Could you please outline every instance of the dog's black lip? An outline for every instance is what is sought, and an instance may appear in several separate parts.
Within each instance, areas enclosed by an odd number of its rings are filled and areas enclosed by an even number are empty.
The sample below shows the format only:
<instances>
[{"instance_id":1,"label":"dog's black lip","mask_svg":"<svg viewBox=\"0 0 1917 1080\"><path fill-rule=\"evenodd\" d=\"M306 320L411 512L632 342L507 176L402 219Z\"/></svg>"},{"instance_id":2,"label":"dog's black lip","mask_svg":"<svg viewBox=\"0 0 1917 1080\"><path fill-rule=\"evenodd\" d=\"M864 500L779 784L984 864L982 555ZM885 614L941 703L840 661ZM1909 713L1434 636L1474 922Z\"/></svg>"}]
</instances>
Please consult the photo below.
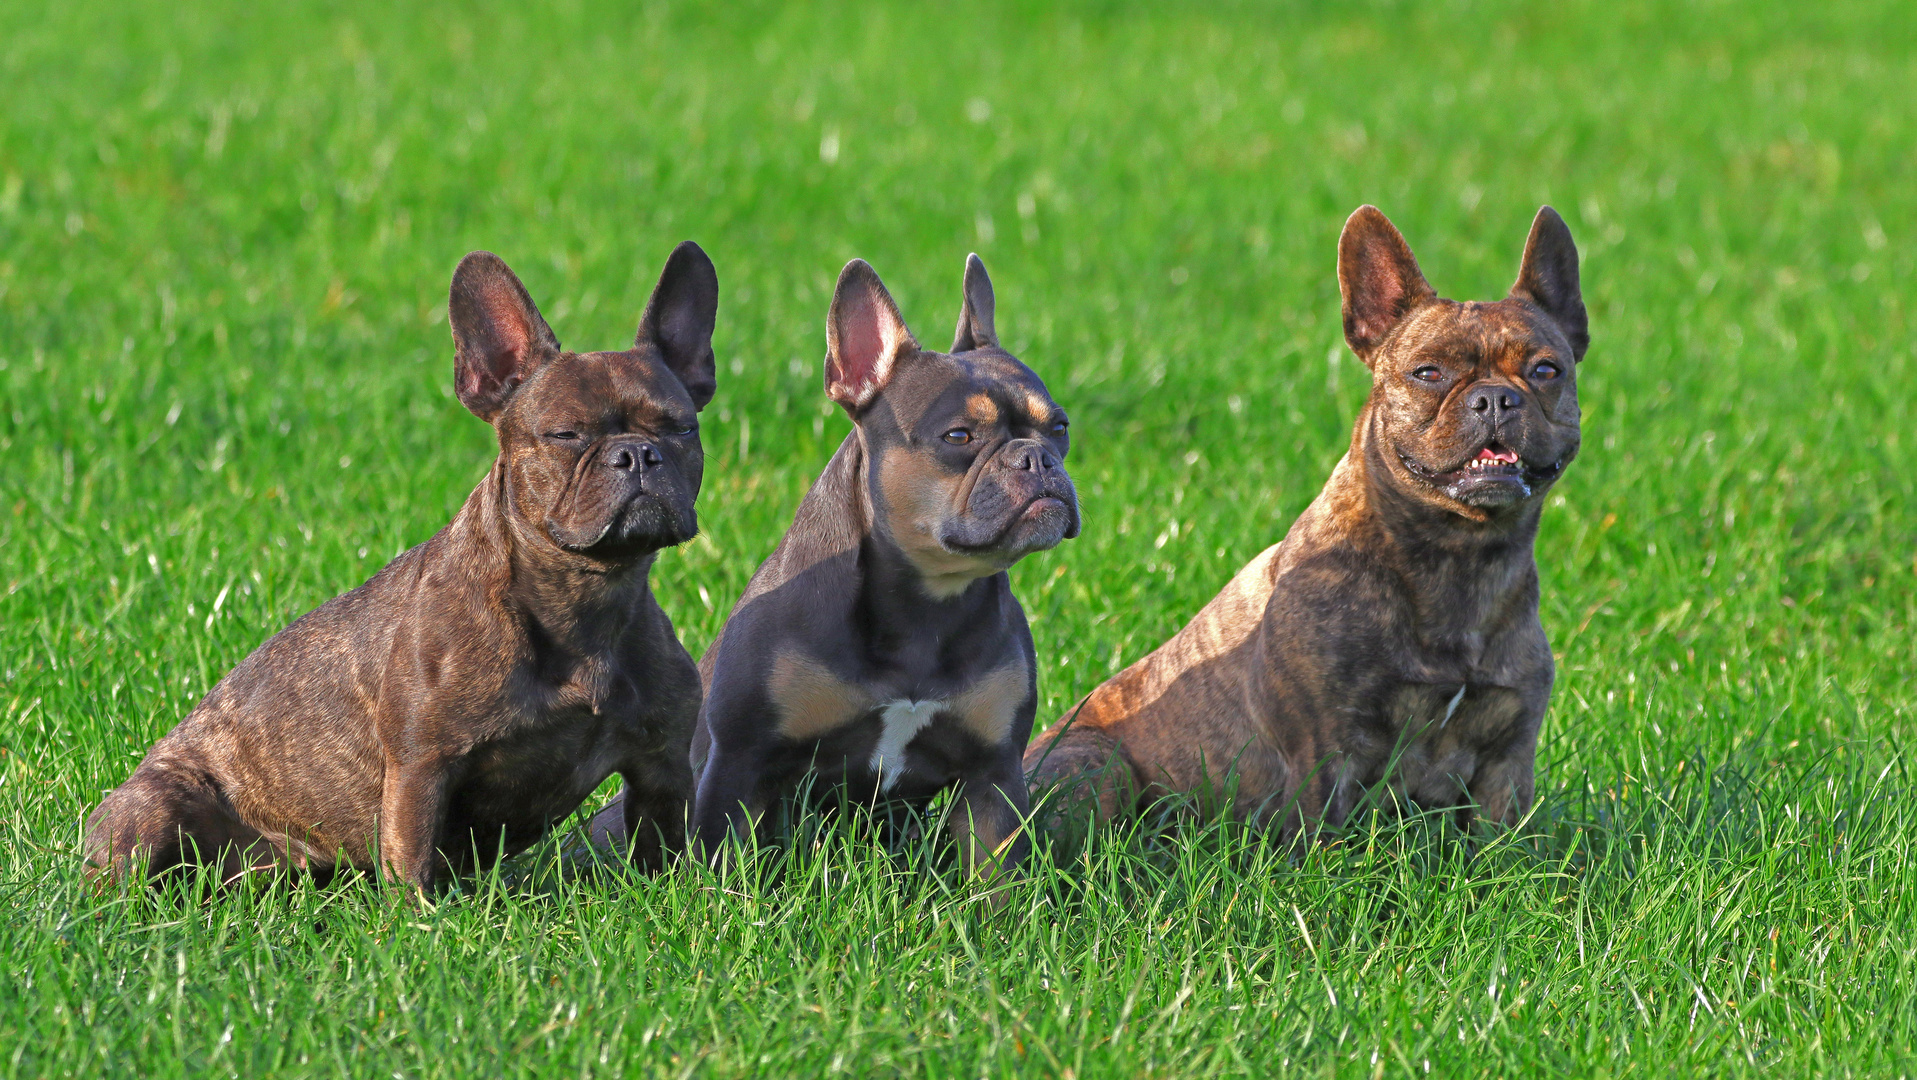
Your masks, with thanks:
<instances>
[{"instance_id":1,"label":"dog's black lip","mask_svg":"<svg viewBox=\"0 0 1917 1080\"><path fill-rule=\"evenodd\" d=\"M685 543L697 536L696 524L691 533L682 537L666 536L648 536L642 545L630 551L603 548L621 517L638 497L644 497L642 492L607 516L597 534L589 541L582 543L567 542L557 537L549 520L547 527L548 537L561 549L569 553L617 560L633 558Z\"/></svg>"},{"instance_id":2,"label":"dog's black lip","mask_svg":"<svg viewBox=\"0 0 1917 1080\"><path fill-rule=\"evenodd\" d=\"M940 545L950 553L964 555L987 555L997 552L1013 529L1024 520L1026 515L1040 502L1049 501L1058 503L1061 510L1070 511L1074 509L1074 502L1066 496L1054 493L1041 493L1028 500L1018 511L1007 518L1005 525L993 539L983 544L967 545L940 538Z\"/></svg>"},{"instance_id":3,"label":"dog's black lip","mask_svg":"<svg viewBox=\"0 0 1917 1080\"><path fill-rule=\"evenodd\" d=\"M553 536L554 542L563 550L578 554L588 553L602 542L612 529L614 516L609 517L598 533L591 541L584 543L571 543L561 540L557 536ZM549 535L553 529L549 523L548 528Z\"/></svg>"},{"instance_id":4,"label":"dog's black lip","mask_svg":"<svg viewBox=\"0 0 1917 1080\"><path fill-rule=\"evenodd\" d=\"M1538 464L1528 461L1521 454L1516 469L1492 473L1472 474L1466 473L1466 467L1476 454L1455 468L1447 470L1434 470L1424 465L1403 450L1398 450L1397 454L1405 468L1413 477L1430 486L1441 489L1461 479L1477 479L1481 480L1512 479L1533 483L1552 479L1562 472L1566 462L1562 459L1546 464ZM1486 444L1486 448L1503 446L1495 441Z\"/></svg>"},{"instance_id":5,"label":"dog's black lip","mask_svg":"<svg viewBox=\"0 0 1917 1080\"><path fill-rule=\"evenodd\" d=\"M633 560L669 547L675 547L685 543L696 537L696 533L680 538L669 538L647 537L642 543L629 548L609 548L603 547L608 529L590 544L581 546L559 542L557 546L572 554L589 556L605 561L620 562Z\"/></svg>"},{"instance_id":6,"label":"dog's black lip","mask_svg":"<svg viewBox=\"0 0 1917 1080\"><path fill-rule=\"evenodd\" d=\"M1042 503L1049 502L1056 503L1060 509L1068 509L1066 502L1061 498L1055 495L1042 495L1029 502L1019 513L1018 518L1021 519L1028 515Z\"/></svg>"}]
</instances>

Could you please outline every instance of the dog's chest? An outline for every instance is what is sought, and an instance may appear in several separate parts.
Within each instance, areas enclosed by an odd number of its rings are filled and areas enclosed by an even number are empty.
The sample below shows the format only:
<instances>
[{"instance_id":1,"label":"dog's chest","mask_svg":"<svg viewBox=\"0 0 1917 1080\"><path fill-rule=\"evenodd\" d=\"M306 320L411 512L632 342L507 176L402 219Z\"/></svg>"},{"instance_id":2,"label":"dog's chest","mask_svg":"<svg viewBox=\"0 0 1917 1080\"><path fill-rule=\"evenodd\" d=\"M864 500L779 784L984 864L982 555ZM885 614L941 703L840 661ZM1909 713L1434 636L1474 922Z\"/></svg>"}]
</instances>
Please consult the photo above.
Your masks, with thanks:
<instances>
[{"instance_id":1,"label":"dog's chest","mask_svg":"<svg viewBox=\"0 0 1917 1080\"><path fill-rule=\"evenodd\" d=\"M922 701L898 699L883 704L876 710L879 721L879 731L866 762L866 768L879 779L879 790L889 793L895 788L907 769L906 751L917 737L942 713L949 713L950 704L943 700Z\"/></svg>"},{"instance_id":2,"label":"dog's chest","mask_svg":"<svg viewBox=\"0 0 1917 1080\"><path fill-rule=\"evenodd\" d=\"M688 663L682 673L662 664L644 680L637 678L632 666L609 658L588 655L557 669L525 672L512 705L501 713L506 720L473 748L470 766L471 786L501 793L501 805L524 803L531 818L550 812L565 814L608 775L655 749L670 734L661 728L661 712L669 716L674 687L697 684Z\"/></svg>"},{"instance_id":3,"label":"dog's chest","mask_svg":"<svg viewBox=\"0 0 1917 1080\"><path fill-rule=\"evenodd\" d=\"M1400 683L1386 692L1377 725L1351 747L1353 778L1367 785L1387 778L1421 804L1446 805L1458 802L1483 762L1503 755L1514 740L1524 736L1527 713L1521 693L1511 688L1488 683L1457 682L1453 683Z\"/></svg>"},{"instance_id":4,"label":"dog's chest","mask_svg":"<svg viewBox=\"0 0 1917 1080\"><path fill-rule=\"evenodd\" d=\"M1497 684L1461 682L1435 684L1405 683L1398 685L1388 694L1383 712L1388 725L1401 736L1412 741L1477 741L1494 737L1515 715L1518 696L1515 691Z\"/></svg>"},{"instance_id":5,"label":"dog's chest","mask_svg":"<svg viewBox=\"0 0 1917 1080\"><path fill-rule=\"evenodd\" d=\"M620 713L635 708L638 696L637 688L616 663L604 656L591 655L573 659L560 670L545 672L543 710L554 715L583 712L594 716Z\"/></svg>"},{"instance_id":6,"label":"dog's chest","mask_svg":"<svg viewBox=\"0 0 1917 1080\"><path fill-rule=\"evenodd\" d=\"M968 686L967 691L936 699L900 697L878 703L818 742L817 756L824 773L840 772L858 779L858 787L874 786L882 794L921 794L942 786L966 770L973 760L999 746L1008 736L1016 717L1016 701L981 703L977 692Z\"/></svg>"},{"instance_id":7,"label":"dog's chest","mask_svg":"<svg viewBox=\"0 0 1917 1080\"><path fill-rule=\"evenodd\" d=\"M1021 658L947 685L935 694L905 693L890 679L844 680L817 661L784 653L775 661L768 690L778 717L777 733L789 743L810 750L825 768L827 760L874 780L881 791L891 794L909 775L916 783L942 783L958 758L1001 744L1010 736L1022 708L1030 703L1030 676Z\"/></svg>"}]
</instances>

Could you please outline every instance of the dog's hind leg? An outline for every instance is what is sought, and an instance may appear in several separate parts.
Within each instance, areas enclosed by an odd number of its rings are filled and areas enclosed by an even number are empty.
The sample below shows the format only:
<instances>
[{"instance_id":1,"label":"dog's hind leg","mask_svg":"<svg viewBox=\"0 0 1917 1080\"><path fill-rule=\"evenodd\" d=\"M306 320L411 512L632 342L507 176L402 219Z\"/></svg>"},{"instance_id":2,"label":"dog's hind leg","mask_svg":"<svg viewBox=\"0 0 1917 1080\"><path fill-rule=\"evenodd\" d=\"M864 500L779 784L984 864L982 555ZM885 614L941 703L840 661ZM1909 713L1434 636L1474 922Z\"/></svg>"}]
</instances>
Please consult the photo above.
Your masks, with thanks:
<instances>
[{"instance_id":1,"label":"dog's hind leg","mask_svg":"<svg viewBox=\"0 0 1917 1080\"><path fill-rule=\"evenodd\" d=\"M117 883L138 872L150 883L192 866L217 863L222 883L229 883L248 872L275 867L283 862L284 853L239 817L211 778L195 768L148 760L125 783L110 793L87 819L84 849L90 873Z\"/></svg>"},{"instance_id":2,"label":"dog's hind leg","mask_svg":"<svg viewBox=\"0 0 1917 1080\"><path fill-rule=\"evenodd\" d=\"M1135 808L1144 787L1119 738L1101 729L1071 725L1069 720L1033 742L1024 759L1032 792L1041 799L1047 831L1090 813L1100 821L1109 821Z\"/></svg>"}]
</instances>

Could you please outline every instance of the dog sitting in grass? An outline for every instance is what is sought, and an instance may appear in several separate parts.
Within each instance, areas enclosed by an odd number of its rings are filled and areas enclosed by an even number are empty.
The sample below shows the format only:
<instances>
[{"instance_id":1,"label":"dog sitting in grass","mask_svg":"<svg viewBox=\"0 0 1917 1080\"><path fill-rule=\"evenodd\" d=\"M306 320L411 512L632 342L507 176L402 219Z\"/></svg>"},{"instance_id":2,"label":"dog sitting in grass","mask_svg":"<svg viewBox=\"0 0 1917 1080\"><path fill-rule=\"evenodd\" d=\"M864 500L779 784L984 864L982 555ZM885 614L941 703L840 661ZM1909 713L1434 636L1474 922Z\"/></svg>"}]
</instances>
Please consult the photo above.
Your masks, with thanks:
<instances>
[{"instance_id":1,"label":"dog sitting in grass","mask_svg":"<svg viewBox=\"0 0 1917 1080\"><path fill-rule=\"evenodd\" d=\"M636 862L655 867L681 843L692 780L686 756L701 697L697 671L648 586L656 551L692 538L703 463L696 415L713 397L717 279L711 260L690 241L671 254L629 350L586 353L564 352L513 271L489 252L470 254L455 271L450 296L457 396L496 429L501 454L452 522L430 540L402 554L366 583L296 620L236 666L88 818L84 850L97 873L156 877L205 863L225 882L255 871L296 866L324 881L342 866L370 870L422 890L531 845L614 772L627 780L626 828Z\"/></svg>"},{"instance_id":2,"label":"dog sitting in grass","mask_svg":"<svg viewBox=\"0 0 1917 1080\"><path fill-rule=\"evenodd\" d=\"M701 663L707 691L693 750L700 776L694 812L695 845L703 857L720 856L729 840L757 834L768 809L800 789L808 776L864 802L897 799L922 805L944 789L958 790L950 826L969 871L987 880L1019 862L1026 850L1026 785L1020 766L1036 708L1036 659L1030 631L1005 570L1028 554L1049 549L1080 531L1077 495L1063 464L1069 448L1066 417L1035 373L1001 346L996 330L994 292L981 260L967 259L960 316L950 353L921 349L875 271L860 259L843 269L829 311L825 390L854 422L853 430L805 497L778 548L760 567ZM594 838L604 846L625 843L617 801L593 820Z\"/></svg>"},{"instance_id":3,"label":"dog sitting in grass","mask_svg":"<svg viewBox=\"0 0 1917 1080\"><path fill-rule=\"evenodd\" d=\"M1107 819L1169 794L1232 793L1234 813L1283 833L1342 824L1366 792L1381 784L1421 808L1454 808L1458 821L1518 822L1532 805L1535 746L1555 673L1539 611L1539 582L1533 548L1545 496L1580 448L1575 372L1589 342L1575 245L1559 214L1544 206L1533 222L1516 282L1505 299L1487 304L1437 297L1399 233L1377 208L1363 206L1350 217L1340 238L1338 268L1345 338L1374 379L1348 448L1322 492L1278 543L1255 558L1173 638L1099 687L1027 751L1026 769L1063 815L1089 809Z\"/></svg>"}]
</instances>

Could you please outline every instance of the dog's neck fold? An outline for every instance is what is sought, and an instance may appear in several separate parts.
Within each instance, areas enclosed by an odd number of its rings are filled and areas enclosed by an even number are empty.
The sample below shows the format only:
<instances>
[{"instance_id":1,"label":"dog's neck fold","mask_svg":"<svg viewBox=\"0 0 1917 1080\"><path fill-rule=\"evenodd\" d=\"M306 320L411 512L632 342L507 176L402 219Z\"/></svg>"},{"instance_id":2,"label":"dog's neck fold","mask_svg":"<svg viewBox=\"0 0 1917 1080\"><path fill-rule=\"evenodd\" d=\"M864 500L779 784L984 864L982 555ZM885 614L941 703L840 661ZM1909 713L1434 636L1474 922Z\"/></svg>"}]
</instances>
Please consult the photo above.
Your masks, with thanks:
<instances>
[{"instance_id":1,"label":"dog's neck fold","mask_svg":"<svg viewBox=\"0 0 1917 1080\"><path fill-rule=\"evenodd\" d=\"M842 450L848 457L845 470L831 493L845 519L856 523L858 552L855 564L859 577L856 604L878 639L915 637L940 624L960 625L972 609L992 603L997 590L993 583L1003 581L1003 571L932 578L886 531L872 497L873 461L855 429Z\"/></svg>"},{"instance_id":2,"label":"dog's neck fold","mask_svg":"<svg viewBox=\"0 0 1917 1080\"><path fill-rule=\"evenodd\" d=\"M450 532L468 534L461 546L476 560L499 560L503 552L506 572L496 577L507 584L486 601L517 611L539 629L541 639L576 655L598 653L613 649L639 611L634 601L645 592L656 552L616 564L565 550L515 512L503 456L474 491L448 528ZM481 578L475 565L473 578Z\"/></svg>"},{"instance_id":3,"label":"dog's neck fold","mask_svg":"<svg viewBox=\"0 0 1917 1080\"><path fill-rule=\"evenodd\" d=\"M1340 547L1361 553L1366 563L1386 572L1411 602L1425 634L1434 638L1467 631L1521 608L1537 590L1534 543L1543 500L1542 492L1508 508L1466 516L1405 488L1419 481L1404 474L1393 449L1371 428L1366 415L1357 425L1350 451L1340 460L1323 492L1299 520L1305 550Z\"/></svg>"}]
</instances>

